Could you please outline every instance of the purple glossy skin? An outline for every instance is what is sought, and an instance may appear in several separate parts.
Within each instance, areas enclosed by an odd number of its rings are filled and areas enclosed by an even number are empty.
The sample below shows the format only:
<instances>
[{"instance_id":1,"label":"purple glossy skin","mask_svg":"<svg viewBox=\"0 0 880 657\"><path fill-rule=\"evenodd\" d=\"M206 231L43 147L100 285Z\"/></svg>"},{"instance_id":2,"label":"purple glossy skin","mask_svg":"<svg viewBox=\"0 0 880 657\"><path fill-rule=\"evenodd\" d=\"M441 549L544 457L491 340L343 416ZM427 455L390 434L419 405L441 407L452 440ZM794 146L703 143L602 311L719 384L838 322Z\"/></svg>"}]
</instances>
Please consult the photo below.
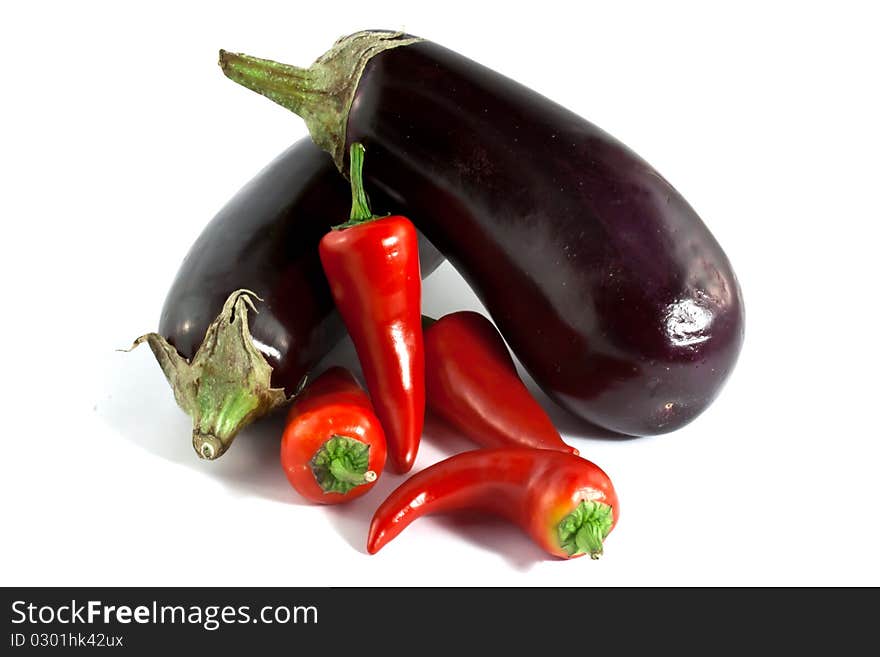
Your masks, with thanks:
<instances>
[{"instance_id":1,"label":"purple glossy skin","mask_svg":"<svg viewBox=\"0 0 880 657\"><path fill-rule=\"evenodd\" d=\"M244 187L220 210L194 243L179 270L164 303L158 331L187 359L191 359L200 345L209 325L217 316L229 294L242 287L251 290L264 299L256 304L258 313L249 313L250 329L256 344L272 368L272 386L285 388L288 395L293 394L311 368L345 335L345 328L337 312L318 256L318 242L333 226L347 219L352 202L349 184L337 170L330 157L306 138L289 147ZM434 270L444 258L423 238L419 243L423 277ZM384 211L391 205L385 197L374 193L372 201L377 210Z\"/></svg>"},{"instance_id":2,"label":"purple glossy skin","mask_svg":"<svg viewBox=\"0 0 880 657\"><path fill-rule=\"evenodd\" d=\"M743 341L744 317L740 288L726 255L696 213L666 180L630 149L592 124L525 87L434 43L423 42L382 52L370 60L359 83L348 120L346 150L352 142L363 142L370 156L364 173L370 189L379 188L407 207L408 215L474 288L519 359L546 393L578 416L607 429L633 436L673 431L693 419L712 402L733 368Z\"/></svg>"}]
</instances>

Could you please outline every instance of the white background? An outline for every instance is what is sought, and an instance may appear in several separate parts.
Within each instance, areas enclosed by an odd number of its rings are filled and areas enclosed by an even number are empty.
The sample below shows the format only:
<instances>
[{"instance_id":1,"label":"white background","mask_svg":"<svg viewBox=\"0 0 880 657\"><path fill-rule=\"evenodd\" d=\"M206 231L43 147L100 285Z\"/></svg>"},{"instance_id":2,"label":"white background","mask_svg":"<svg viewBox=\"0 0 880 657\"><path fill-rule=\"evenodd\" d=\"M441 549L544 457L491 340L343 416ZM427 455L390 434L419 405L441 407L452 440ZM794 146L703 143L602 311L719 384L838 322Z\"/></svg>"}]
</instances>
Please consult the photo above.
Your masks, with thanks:
<instances>
[{"instance_id":1,"label":"white background","mask_svg":"<svg viewBox=\"0 0 880 657\"><path fill-rule=\"evenodd\" d=\"M203 3L7 3L1 11L0 202L2 257L2 416L0 581L5 585L540 585L879 585L878 306L877 240L880 218L878 19L867 3L668 3L592 2L531 4L450 2L272 3L238 1ZM386 473L373 493L350 505L329 509L304 505L287 483L277 460L278 420L247 431L220 462L200 462L190 447L188 418L179 410L148 348L118 354L137 335L156 328L162 302L180 261L201 228L236 190L305 130L299 119L225 79L215 64L219 47L306 65L345 33L372 27L404 29L444 44L524 83L601 125L653 163L691 202L723 244L740 277L747 305L746 342L738 368L716 403L693 424L671 435L627 441L571 438L582 453L612 474L623 511L602 560L550 561L515 528L496 520L421 519L375 557L363 551L371 511L402 478ZM446 265L425 283L425 310L434 315L480 304ZM429 423L417 469L466 446ZM353 365L351 346L344 344L331 359ZM543 399L566 431L575 425Z\"/></svg>"}]
</instances>

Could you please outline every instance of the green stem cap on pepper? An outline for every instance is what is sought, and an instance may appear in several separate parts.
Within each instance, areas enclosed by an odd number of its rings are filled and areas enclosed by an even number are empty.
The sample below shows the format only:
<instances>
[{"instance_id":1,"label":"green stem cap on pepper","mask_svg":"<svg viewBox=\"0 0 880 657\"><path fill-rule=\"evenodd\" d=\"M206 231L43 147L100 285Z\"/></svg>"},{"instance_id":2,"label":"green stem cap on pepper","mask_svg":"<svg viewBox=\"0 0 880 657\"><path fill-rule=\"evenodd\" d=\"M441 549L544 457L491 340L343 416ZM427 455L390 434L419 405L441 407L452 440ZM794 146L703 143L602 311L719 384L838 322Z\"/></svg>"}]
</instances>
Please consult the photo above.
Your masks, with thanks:
<instances>
[{"instance_id":1,"label":"green stem cap on pepper","mask_svg":"<svg viewBox=\"0 0 880 657\"><path fill-rule=\"evenodd\" d=\"M377 477L376 473L368 469L370 446L358 440L343 435L333 435L315 454L311 461L311 468L319 485L325 493L334 492L345 494L358 485L374 482Z\"/></svg>"},{"instance_id":2,"label":"green stem cap on pepper","mask_svg":"<svg viewBox=\"0 0 880 657\"><path fill-rule=\"evenodd\" d=\"M595 560L603 553L603 541L610 531L614 521L611 507L604 503L592 501L581 501L576 508L559 523L558 528L560 547L567 552L569 556L576 556L587 554Z\"/></svg>"}]
</instances>

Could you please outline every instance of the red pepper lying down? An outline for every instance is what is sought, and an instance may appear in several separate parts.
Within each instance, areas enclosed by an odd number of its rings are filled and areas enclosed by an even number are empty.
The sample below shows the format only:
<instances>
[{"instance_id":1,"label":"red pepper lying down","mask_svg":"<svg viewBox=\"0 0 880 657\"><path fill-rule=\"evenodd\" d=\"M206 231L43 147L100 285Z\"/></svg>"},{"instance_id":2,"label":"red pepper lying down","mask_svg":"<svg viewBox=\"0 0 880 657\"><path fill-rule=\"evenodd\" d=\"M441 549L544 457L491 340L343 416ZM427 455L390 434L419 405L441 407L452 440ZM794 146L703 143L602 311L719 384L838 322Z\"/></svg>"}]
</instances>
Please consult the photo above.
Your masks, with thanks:
<instances>
[{"instance_id":1,"label":"red pepper lying down","mask_svg":"<svg viewBox=\"0 0 880 657\"><path fill-rule=\"evenodd\" d=\"M386 447L384 433L365 392L348 371L340 367L334 367L325 372L311 383L296 399L289 412L287 423L281 442L281 462L290 483L304 498L318 503L335 504L359 497L368 491L381 473L386 459Z\"/></svg>"},{"instance_id":2,"label":"red pepper lying down","mask_svg":"<svg viewBox=\"0 0 880 657\"><path fill-rule=\"evenodd\" d=\"M577 455L578 451L564 442L548 415L519 378L515 365L500 333L486 317L474 311L459 311L444 316L437 321L423 317L426 385L426 401L429 408L465 435L484 447L522 446L563 451Z\"/></svg>"},{"instance_id":3,"label":"red pepper lying down","mask_svg":"<svg viewBox=\"0 0 880 657\"><path fill-rule=\"evenodd\" d=\"M507 447L495 449L482 449L458 454L417 473L392 492L374 514L368 536L367 551L375 554L414 520L427 514L465 509L475 509L503 516L518 524L548 553L563 558L571 558L589 554L594 560L602 554L604 540L616 524L619 514L618 500L610 479L598 466L580 457L568 453L519 447Z\"/></svg>"}]
</instances>

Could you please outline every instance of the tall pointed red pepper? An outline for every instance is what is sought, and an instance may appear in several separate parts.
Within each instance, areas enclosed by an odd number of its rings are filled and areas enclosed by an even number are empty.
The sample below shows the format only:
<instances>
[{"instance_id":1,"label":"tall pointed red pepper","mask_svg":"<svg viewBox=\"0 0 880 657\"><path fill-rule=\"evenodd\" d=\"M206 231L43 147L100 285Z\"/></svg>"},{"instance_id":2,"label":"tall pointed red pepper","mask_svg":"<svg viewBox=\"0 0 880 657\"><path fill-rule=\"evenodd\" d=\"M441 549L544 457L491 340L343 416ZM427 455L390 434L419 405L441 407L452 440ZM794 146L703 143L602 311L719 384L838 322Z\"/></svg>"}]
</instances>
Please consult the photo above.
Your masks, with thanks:
<instances>
[{"instance_id":1,"label":"tall pointed red pepper","mask_svg":"<svg viewBox=\"0 0 880 657\"><path fill-rule=\"evenodd\" d=\"M350 220L323 237L319 246L320 258L336 304L355 346L374 407L385 431L391 468L401 473L409 471L414 463L424 422L425 394L423 341L421 323L421 283L416 229L405 216L375 217L371 211L363 188L362 175L364 147L354 143L350 150L350 174L353 200Z\"/></svg>"}]
</instances>

